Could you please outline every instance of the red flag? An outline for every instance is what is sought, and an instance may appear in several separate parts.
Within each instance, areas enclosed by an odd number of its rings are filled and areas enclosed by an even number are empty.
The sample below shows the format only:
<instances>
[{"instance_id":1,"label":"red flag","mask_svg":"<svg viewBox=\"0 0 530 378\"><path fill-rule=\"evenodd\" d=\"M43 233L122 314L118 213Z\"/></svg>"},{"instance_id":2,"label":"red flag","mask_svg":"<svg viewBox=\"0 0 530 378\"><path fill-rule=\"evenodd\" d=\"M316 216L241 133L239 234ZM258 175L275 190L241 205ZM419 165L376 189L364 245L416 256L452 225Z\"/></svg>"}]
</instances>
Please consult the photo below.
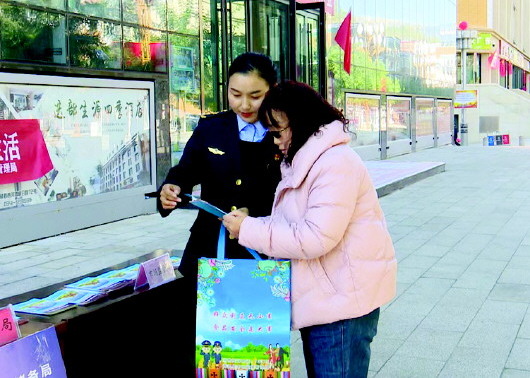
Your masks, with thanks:
<instances>
[{"instance_id":1,"label":"red flag","mask_svg":"<svg viewBox=\"0 0 530 378\"><path fill-rule=\"evenodd\" d=\"M350 75L351 63L351 10L350 10L340 26L334 39L344 52L344 70Z\"/></svg>"},{"instance_id":2,"label":"red flag","mask_svg":"<svg viewBox=\"0 0 530 378\"><path fill-rule=\"evenodd\" d=\"M33 180L40 178L54 168L48 152L40 127L38 120L34 119L26 119L24 120L0 120L0 184L7 184Z\"/></svg>"}]
</instances>

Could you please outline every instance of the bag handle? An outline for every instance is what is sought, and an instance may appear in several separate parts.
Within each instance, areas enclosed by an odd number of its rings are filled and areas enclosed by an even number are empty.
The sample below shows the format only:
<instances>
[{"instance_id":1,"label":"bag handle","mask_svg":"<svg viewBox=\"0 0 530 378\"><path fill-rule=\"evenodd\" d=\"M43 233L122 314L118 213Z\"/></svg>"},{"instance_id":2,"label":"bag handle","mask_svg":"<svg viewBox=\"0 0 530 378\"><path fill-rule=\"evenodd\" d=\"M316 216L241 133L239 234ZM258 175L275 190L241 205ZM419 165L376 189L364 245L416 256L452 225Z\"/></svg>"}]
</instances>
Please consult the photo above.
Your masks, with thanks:
<instances>
[{"instance_id":1,"label":"bag handle","mask_svg":"<svg viewBox=\"0 0 530 378\"><path fill-rule=\"evenodd\" d=\"M217 248L217 259L225 259L225 246L226 230L225 225L221 224ZM262 260L262 259L256 251L252 249L248 248L246 248L249 253L257 260Z\"/></svg>"}]
</instances>

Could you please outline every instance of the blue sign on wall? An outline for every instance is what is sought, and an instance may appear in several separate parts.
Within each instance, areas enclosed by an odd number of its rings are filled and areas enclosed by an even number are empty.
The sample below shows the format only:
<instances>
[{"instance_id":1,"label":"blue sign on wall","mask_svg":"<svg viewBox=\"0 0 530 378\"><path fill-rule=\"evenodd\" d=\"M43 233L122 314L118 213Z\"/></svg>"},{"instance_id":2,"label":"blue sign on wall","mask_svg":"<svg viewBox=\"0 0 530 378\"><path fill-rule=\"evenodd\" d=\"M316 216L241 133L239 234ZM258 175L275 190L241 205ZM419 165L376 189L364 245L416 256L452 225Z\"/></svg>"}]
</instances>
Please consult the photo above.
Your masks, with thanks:
<instances>
[{"instance_id":1,"label":"blue sign on wall","mask_svg":"<svg viewBox=\"0 0 530 378\"><path fill-rule=\"evenodd\" d=\"M490 136L486 137L488 138L488 146L494 146L495 144L495 136Z\"/></svg>"}]
</instances>

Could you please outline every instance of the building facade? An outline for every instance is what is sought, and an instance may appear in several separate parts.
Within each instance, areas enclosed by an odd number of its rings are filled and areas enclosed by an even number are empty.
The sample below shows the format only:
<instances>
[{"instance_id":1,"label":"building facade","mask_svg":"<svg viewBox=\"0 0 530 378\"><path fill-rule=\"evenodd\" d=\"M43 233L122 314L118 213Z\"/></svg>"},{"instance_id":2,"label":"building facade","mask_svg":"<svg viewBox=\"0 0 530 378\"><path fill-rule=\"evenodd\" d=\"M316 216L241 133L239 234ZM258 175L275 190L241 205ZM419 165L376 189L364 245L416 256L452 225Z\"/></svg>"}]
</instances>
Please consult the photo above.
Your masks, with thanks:
<instances>
[{"instance_id":1,"label":"building facade","mask_svg":"<svg viewBox=\"0 0 530 378\"><path fill-rule=\"evenodd\" d=\"M457 77L459 91L464 87L465 92L474 91L473 95L477 102L464 110L465 123L468 127L469 143L487 143L495 139L502 140L499 136L505 135L505 142L512 144L527 144L530 139L530 127L527 123L530 113L530 97L529 93L530 75L530 37L527 22L530 16L530 2L523 0L458 0L458 24L463 23L474 37L465 50L465 60L460 48L457 57L458 68ZM455 114L462 119L462 110L456 109ZM466 62L463 70L462 61Z\"/></svg>"},{"instance_id":2,"label":"building facade","mask_svg":"<svg viewBox=\"0 0 530 378\"><path fill-rule=\"evenodd\" d=\"M54 164L52 170L29 181L18 181L16 172L0 171L0 229L9 231L0 239L0 247L155 211L153 200L146 200L143 194L156 189L171 166L176 163L200 116L227 108L226 77L228 66L234 57L245 51L256 51L269 55L278 68L281 78L307 82L345 112L353 132L352 146L366 159L380 159L450 142L453 116L452 101L454 92L456 3L452 0L440 0L432 3L419 0L328 0L324 1L262 0L0 0L0 129L3 121L26 119L38 119L48 155ZM344 69L344 52L334 40L339 27L350 10L351 69L349 75ZM32 139L20 132L16 143L32 143ZM0 156L8 157L0 139ZM5 159L0 164L9 167L10 162Z\"/></svg>"}]
</instances>

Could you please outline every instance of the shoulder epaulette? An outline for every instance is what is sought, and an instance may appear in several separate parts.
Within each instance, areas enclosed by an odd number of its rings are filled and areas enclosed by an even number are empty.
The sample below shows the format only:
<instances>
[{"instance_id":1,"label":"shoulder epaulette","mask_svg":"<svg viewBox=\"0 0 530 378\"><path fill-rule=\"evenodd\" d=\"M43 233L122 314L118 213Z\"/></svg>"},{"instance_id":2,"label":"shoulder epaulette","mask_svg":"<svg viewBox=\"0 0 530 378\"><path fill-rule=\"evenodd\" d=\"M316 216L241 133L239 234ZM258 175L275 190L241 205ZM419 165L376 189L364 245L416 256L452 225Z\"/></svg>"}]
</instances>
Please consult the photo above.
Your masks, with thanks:
<instances>
[{"instance_id":1,"label":"shoulder epaulette","mask_svg":"<svg viewBox=\"0 0 530 378\"><path fill-rule=\"evenodd\" d=\"M223 111L215 112L211 112L203 114L200 117L204 119L204 118L208 118L216 116L221 115L227 112L226 110L221 110Z\"/></svg>"}]
</instances>

